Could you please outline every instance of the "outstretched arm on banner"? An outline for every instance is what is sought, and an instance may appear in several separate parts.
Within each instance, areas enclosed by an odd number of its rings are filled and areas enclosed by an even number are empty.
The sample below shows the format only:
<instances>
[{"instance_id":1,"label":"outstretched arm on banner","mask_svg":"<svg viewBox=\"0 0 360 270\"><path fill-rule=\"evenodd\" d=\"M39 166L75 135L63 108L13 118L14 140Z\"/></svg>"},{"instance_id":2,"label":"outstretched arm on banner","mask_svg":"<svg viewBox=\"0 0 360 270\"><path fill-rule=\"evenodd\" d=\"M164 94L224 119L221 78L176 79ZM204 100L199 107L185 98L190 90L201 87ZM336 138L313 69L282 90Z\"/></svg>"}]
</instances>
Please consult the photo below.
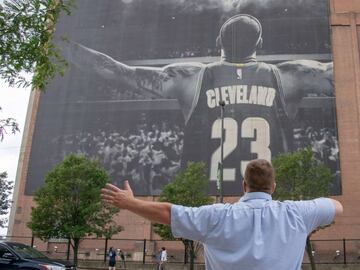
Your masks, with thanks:
<instances>
[{"instance_id":1,"label":"outstretched arm on banner","mask_svg":"<svg viewBox=\"0 0 360 270\"><path fill-rule=\"evenodd\" d=\"M301 99L305 97L309 94L315 94L318 96L334 97L333 72L333 63L323 63L311 60L297 60L295 61L290 61L281 63L277 65L277 68L284 95L284 99L287 113L290 118L294 118L296 116Z\"/></svg>"},{"instance_id":2,"label":"outstretched arm on banner","mask_svg":"<svg viewBox=\"0 0 360 270\"><path fill-rule=\"evenodd\" d=\"M295 61L290 61L281 63L277 65L280 74L281 82L285 94L285 98L290 99L296 99L301 98L307 94L314 93L319 95L332 96L334 95L333 77L333 63L324 63L316 61L310 60L297 60Z\"/></svg>"},{"instance_id":3,"label":"outstretched arm on banner","mask_svg":"<svg viewBox=\"0 0 360 270\"><path fill-rule=\"evenodd\" d=\"M204 65L200 63L178 63L166 66L162 68L154 67L133 67L120 62L105 54L75 42L70 41L62 43L62 54L65 59L81 70L90 70L105 80L110 83L124 84L132 90L140 93L149 94L156 98L177 99L183 112L185 120L191 108L196 91L199 86L200 78L204 69Z\"/></svg>"}]
</instances>

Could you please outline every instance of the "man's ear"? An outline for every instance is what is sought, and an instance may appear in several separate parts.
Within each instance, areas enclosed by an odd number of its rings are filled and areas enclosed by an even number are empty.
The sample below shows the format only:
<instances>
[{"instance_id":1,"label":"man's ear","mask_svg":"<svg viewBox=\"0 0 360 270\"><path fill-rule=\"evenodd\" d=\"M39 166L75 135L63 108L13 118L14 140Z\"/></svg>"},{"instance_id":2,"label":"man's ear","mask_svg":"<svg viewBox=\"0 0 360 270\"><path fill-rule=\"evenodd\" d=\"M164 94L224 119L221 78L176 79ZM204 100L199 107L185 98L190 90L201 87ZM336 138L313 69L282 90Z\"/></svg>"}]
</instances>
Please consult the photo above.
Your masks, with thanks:
<instances>
[{"instance_id":1,"label":"man's ear","mask_svg":"<svg viewBox=\"0 0 360 270\"><path fill-rule=\"evenodd\" d=\"M246 184L245 179L243 179L242 184L243 192L246 193L247 188Z\"/></svg>"},{"instance_id":2,"label":"man's ear","mask_svg":"<svg viewBox=\"0 0 360 270\"><path fill-rule=\"evenodd\" d=\"M274 193L276 189L276 182L274 182L273 185L272 189L272 193Z\"/></svg>"},{"instance_id":3,"label":"man's ear","mask_svg":"<svg viewBox=\"0 0 360 270\"><path fill-rule=\"evenodd\" d=\"M221 40L220 36L221 35L217 36L216 41L216 47L221 48L222 48Z\"/></svg>"},{"instance_id":4,"label":"man's ear","mask_svg":"<svg viewBox=\"0 0 360 270\"><path fill-rule=\"evenodd\" d=\"M263 39L261 38L260 38L257 44L256 48L257 50L262 48L263 43Z\"/></svg>"}]
</instances>

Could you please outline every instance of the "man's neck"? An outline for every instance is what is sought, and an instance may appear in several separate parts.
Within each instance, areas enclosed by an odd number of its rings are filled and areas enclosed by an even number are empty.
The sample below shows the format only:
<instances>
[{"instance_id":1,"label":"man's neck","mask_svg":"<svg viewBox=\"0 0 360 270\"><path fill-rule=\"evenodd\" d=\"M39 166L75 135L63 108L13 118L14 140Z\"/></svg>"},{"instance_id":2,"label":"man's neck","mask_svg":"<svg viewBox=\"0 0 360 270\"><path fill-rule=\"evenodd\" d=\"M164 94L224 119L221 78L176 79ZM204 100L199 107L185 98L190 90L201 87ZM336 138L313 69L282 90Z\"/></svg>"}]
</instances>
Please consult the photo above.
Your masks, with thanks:
<instances>
[{"instance_id":1,"label":"man's neck","mask_svg":"<svg viewBox=\"0 0 360 270\"><path fill-rule=\"evenodd\" d=\"M244 57L239 57L232 55L227 55L222 49L221 54L221 60L224 61L231 63L243 63L256 62L256 52L248 56Z\"/></svg>"},{"instance_id":2,"label":"man's neck","mask_svg":"<svg viewBox=\"0 0 360 270\"><path fill-rule=\"evenodd\" d=\"M258 192L262 193L266 193L270 195L271 197L272 193L272 192L264 190L259 191L261 190L248 190L250 191L245 191L244 194L249 193L256 193L254 192L260 193Z\"/></svg>"}]
</instances>

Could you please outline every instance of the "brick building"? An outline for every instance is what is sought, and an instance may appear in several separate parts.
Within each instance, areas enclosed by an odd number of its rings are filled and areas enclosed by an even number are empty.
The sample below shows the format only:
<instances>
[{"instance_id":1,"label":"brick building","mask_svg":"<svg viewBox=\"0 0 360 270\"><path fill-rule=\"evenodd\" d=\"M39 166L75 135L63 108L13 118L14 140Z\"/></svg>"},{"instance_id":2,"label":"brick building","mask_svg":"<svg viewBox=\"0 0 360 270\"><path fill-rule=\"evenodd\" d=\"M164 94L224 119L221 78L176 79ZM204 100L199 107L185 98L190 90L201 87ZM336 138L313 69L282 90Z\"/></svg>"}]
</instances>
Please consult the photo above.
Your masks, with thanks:
<instances>
[{"instance_id":1,"label":"brick building","mask_svg":"<svg viewBox=\"0 0 360 270\"><path fill-rule=\"evenodd\" d=\"M344 215L337 219L335 225L325 230L316 233L313 239L360 239L360 208L356 207L360 204L360 185L359 181L360 169L360 52L360 0L330 0L330 17L334 67L334 74L338 128L340 147L340 156L342 180L342 195L335 198L343 203L344 209ZM19 162L14 197L14 202L11 212L8 234L18 236L31 236L31 232L26 225L30 218L31 208L34 204L31 196L24 195L28 165L38 106L40 93L34 91L31 95L23 140L22 150ZM131 239L159 239L153 232L151 223L128 212L122 210L117 219L126 229L117 235L118 238ZM230 202L238 200L234 197L228 197L224 200ZM146 200L156 200L156 197L142 197ZM96 244L90 244L94 248Z\"/></svg>"}]
</instances>

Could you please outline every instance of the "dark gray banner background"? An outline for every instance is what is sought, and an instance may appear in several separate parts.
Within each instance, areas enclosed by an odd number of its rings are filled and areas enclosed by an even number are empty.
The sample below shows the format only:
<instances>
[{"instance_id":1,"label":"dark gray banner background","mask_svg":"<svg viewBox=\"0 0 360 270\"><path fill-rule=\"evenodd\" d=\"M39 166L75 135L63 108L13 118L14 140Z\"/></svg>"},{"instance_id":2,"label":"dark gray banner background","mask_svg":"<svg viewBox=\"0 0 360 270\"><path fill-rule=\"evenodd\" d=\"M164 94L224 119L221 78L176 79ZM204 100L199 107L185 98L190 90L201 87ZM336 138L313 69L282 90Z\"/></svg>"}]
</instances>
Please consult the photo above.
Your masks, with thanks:
<instances>
[{"instance_id":1,"label":"dark gray banner background","mask_svg":"<svg viewBox=\"0 0 360 270\"><path fill-rule=\"evenodd\" d=\"M310 59L326 62L331 62L331 50L328 0L196 0L192 1L180 0L77 0L71 16L63 16L56 28L56 36L66 38L103 53L129 65L158 66L187 61L210 63L220 59L220 49L216 44L216 38L223 21L236 14L249 13L259 19L263 27L263 47L258 52L258 60L273 63L299 59ZM184 138L188 139L184 131L185 123L176 100L157 99L150 94L141 94L123 85L103 79L92 72L90 67L77 68L70 65L64 77L55 78L45 93L41 95L32 146L25 193L30 196L43 182L48 171L70 153L82 154L98 160L109 172L114 183L121 185L124 179L129 179L136 195L159 195L163 185L169 182L180 167ZM335 106L334 96L324 98L313 94L305 98L299 105L299 110L293 124L293 149L310 146L317 157L330 167L334 175L332 194L341 194L341 186ZM225 185L224 195L239 195L242 191L232 185ZM215 182L211 180L210 193L216 195ZM236 185L240 186L241 179L236 179Z\"/></svg>"}]
</instances>

